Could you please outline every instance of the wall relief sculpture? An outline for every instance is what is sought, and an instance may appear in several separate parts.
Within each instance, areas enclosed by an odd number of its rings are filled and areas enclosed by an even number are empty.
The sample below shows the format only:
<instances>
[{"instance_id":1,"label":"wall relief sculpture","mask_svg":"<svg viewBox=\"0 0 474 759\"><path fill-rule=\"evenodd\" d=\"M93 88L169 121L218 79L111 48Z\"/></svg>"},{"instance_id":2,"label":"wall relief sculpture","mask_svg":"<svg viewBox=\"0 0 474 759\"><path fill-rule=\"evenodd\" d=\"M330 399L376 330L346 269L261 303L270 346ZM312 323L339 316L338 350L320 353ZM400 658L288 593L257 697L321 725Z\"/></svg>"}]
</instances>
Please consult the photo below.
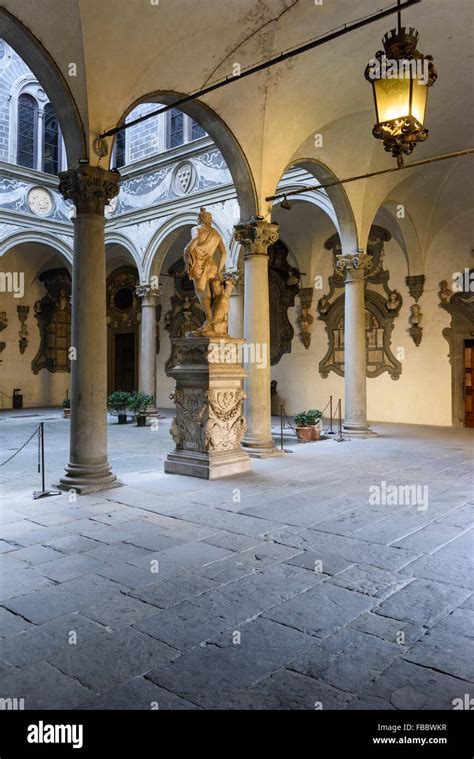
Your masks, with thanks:
<instances>
[{"instance_id":1,"label":"wall relief sculpture","mask_svg":"<svg viewBox=\"0 0 474 759\"><path fill-rule=\"evenodd\" d=\"M30 309L30 307L25 305L17 305L17 312L20 323L19 338L19 349L21 354L23 355L28 345L29 340L28 329L26 323Z\"/></svg>"},{"instance_id":2,"label":"wall relief sculpture","mask_svg":"<svg viewBox=\"0 0 474 759\"><path fill-rule=\"evenodd\" d=\"M40 335L40 347L32 363L32 372L37 375L43 368L51 372L70 372L69 349L71 342L71 280L68 270L61 268L44 272L38 279L43 282L47 291L45 296L34 304L35 317L38 324Z\"/></svg>"},{"instance_id":3,"label":"wall relief sculpture","mask_svg":"<svg viewBox=\"0 0 474 759\"><path fill-rule=\"evenodd\" d=\"M300 305L297 320L299 331L298 336L301 342L306 349L310 348L311 340L311 326L314 322L314 318L311 312L314 290L313 288L302 288L299 292Z\"/></svg>"},{"instance_id":4,"label":"wall relief sculpture","mask_svg":"<svg viewBox=\"0 0 474 759\"><path fill-rule=\"evenodd\" d=\"M135 289L138 284L138 275L136 270L132 267L125 266L117 269L107 278L107 318L108 326L113 330L129 328L131 331L139 325L141 309L140 299L136 295Z\"/></svg>"},{"instance_id":5,"label":"wall relief sculpture","mask_svg":"<svg viewBox=\"0 0 474 759\"><path fill-rule=\"evenodd\" d=\"M302 275L296 268L291 266L288 261L289 250L286 244L280 239L268 247L269 265L269 293L270 315L270 347L271 365L276 365L284 354L291 352L291 343L294 336L294 330L288 318L288 308L295 306L295 298L299 291L299 283Z\"/></svg>"},{"instance_id":6,"label":"wall relief sculpture","mask_svg":"<svg viewBox=\"0 0 474 759\"><path fill-rule=\"evenodd\" d=\"M365 283L365 312L367 345L367 377L373 378L387 371L394 380L400 377L402 370L401 362L396 358L391 349L391 336L394 325L394 320L399 314L403 301L399 292L389 287L390 272L384 268L384 243L392 238L387 230L374 225L371 229L366 252L373 258ZM322 295L317 304L318 318L325 323L328 340L328 349L319 366L320 375L325 379L331 371L344 377L344 274L336 266L336 257L342 253L339 236L335 233L324 245L325 249L331 251L333 256L333 272L329 279L329 292Z\"/></svg>"},{"instance_id":7,"label":"wall relief sculpture","mask_svg":"<svg viewBox=\"0 0 474 759\"><path fill-rule=\"evenodd\" d=\"M465 340L474 340L474 293L470 291L457 292L453 293L449 288L446 279L439 283L440 289L438 293L440 301L439 306L451 316L451 324L441 332L449 345L449 359L452 370L452 418L454 426L463 426L465 414L464 401L464 360Z\"/></svg>"}]
</instances>

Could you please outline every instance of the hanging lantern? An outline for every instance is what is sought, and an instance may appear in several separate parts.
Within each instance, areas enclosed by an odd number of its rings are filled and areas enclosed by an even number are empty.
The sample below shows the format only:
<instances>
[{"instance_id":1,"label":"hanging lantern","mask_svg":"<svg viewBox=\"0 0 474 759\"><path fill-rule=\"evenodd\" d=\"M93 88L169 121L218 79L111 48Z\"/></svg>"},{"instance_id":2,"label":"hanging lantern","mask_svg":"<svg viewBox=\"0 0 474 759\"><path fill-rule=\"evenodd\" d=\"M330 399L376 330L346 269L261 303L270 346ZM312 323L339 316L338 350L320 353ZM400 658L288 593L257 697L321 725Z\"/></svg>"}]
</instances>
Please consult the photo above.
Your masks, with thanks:
<instances>
[{"instance_id":1,"label":"hanging lantern","mask_svg":"<svg viewBox=\"0 0 474 759\"><path fill-rule=\"evenodd\" d=\"M399 25L398 29L389 31L383 38L384 51L377 51L375 58L370 61L365 70L365 77L372 84L376 111L376 123L373 129L373 136L382 140L386 151L390 152L396 157L399 166L403 166L403 154L410 154L418 143L427 139L429 131L424 127L428 90L438 78L433 63L432 56L426 55L417 50L419 35L416 29L403 27Z\"/></svg>"}]
</instances>

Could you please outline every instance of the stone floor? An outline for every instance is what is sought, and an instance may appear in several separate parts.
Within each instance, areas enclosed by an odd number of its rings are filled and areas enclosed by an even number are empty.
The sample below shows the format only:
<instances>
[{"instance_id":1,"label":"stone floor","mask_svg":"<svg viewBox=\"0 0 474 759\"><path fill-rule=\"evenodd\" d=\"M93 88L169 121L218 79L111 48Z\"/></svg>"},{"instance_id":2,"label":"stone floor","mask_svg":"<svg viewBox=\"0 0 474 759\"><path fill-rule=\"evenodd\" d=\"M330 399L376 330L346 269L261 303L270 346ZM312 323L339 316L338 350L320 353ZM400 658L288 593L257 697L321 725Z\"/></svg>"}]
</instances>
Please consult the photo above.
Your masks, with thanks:
<instances>
[{"instance_id":1,"label":"stone floor","mask_svg":"<svg viewBox=\"0 0 474 759\"><path fill-rule=\"evenodd\" d=\"M2 535L0 545L0 698L25 698L25 708L134 709L287 709L453 709L453 700L473 696L474 670L473 633L472 431L396 425L375 425L379 438L337 444L332 438L302 446L289 437L285 442L294 452L283 457L253 462L253 472L239 478L210 482L163 474L162 460L170 447L169 414L157 430L120 427L109 420L109 447L114 469L127 486L69 502L67 495L32 501L30 492L38 486L35 441L0 470ZM54 410L3 413L0 417L1 462L25 440L40 420L46 420L46 456L49 480L57 479L67 459L68 423ZM416 503L398 489L395 498L374 497L377 485L384 495L392 485L420 486Z\"/></svg>"}]
</instances>

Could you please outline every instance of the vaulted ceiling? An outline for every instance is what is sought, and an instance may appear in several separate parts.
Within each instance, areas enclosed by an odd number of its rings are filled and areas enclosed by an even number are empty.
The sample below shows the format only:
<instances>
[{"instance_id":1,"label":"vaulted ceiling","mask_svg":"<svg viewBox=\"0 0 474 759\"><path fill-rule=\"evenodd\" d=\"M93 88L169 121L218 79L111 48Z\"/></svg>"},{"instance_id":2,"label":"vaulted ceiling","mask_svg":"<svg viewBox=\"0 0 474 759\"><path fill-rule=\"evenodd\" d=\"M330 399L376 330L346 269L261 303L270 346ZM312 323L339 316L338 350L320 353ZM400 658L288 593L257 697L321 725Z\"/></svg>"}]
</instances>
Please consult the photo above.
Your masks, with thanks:
<instances>
[{"instance_id":1,"label":"vaulted ceiling","mask_svg":"<svg viewBox=\"0 0 474 759\"><path fill-rule=\"evenodd\" d=\"M188 93L232 74L234 65L248 66L391 4L373 0L336 0L317 5L312 0L160 0L158 5L148 0L3 0L3 7L31 33L51 57L69 89L90 150L94 136L118 123L134 104L153 95L163 100L163 93ZM301 159L319 160L340 178L393 165L393 160L371 134L374 118L372 92L363 75L366 63L381 46L382 35L396 24L396 15L377 22L273 68L234 83L204 98L200 113L214 122L211 134L231 152L240 153L236 161L247 164L241 172L233 166L236 184L252 179L254 197L261 213L270 210L264 197L273 193L285 167ZM472 84L473 19L472 0L426 0L404 12L403 22L420 30L420 50L433 55L439 78L430 92L426 122L431 134L429 141L417 147L414 157L419 158L470 146L472 131ZM361 236L367 233L377 209L386 197L408 197L421 180L429 204L431 191L438 201L447 180L462 188L472 170L472 158L465 158L423 170L418 170L345 186ZM17 50L47 87L47 65L28 53L35 45L0 15L0 32ZM323 136L323 148L314 148L314 134ZM72 118L65 109L59 109L61 121ZM70 76L71 64L76 64L78 76ZM77 158L78 148L69 153Z\"/></svg>"}]
</instances>

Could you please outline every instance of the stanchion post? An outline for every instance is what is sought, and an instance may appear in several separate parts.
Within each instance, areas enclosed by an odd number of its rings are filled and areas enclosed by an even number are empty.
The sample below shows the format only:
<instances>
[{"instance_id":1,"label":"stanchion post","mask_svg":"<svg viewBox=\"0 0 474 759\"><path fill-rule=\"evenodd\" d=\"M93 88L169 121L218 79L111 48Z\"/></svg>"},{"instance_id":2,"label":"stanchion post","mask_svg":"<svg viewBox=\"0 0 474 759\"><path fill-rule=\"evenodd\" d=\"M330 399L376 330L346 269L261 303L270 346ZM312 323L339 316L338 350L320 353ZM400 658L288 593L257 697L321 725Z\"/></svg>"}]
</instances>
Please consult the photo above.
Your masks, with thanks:
<instances>
[{"instance_id":1,"label":"stanchion post","mask_svg":"<svg viewBox=\"0 0 474 759\"><path fill-rule=\"evenodd\" d=\"M339 399L338 404L336 408L336 413L338 413L338 433L334 439L337 442L341 442L350 441L351 438L343 436L342 429L342 399Z\"/></svg>"},{"instance_id":2,"label":"stanchion post","mask_svg":"<svg viewBox=\"0 0 474 759\"><path fill-rule=\"evenodd\" d=\"M42 489L39 491L33 491L33 499L37 499L45 497L57 495L62 495L61 491L57 490L45 490L45 471L44 448L44 422L41 422L38 429L39 440L40 456L40 465L41 471Z\"/></svg>"}]
</instances>

